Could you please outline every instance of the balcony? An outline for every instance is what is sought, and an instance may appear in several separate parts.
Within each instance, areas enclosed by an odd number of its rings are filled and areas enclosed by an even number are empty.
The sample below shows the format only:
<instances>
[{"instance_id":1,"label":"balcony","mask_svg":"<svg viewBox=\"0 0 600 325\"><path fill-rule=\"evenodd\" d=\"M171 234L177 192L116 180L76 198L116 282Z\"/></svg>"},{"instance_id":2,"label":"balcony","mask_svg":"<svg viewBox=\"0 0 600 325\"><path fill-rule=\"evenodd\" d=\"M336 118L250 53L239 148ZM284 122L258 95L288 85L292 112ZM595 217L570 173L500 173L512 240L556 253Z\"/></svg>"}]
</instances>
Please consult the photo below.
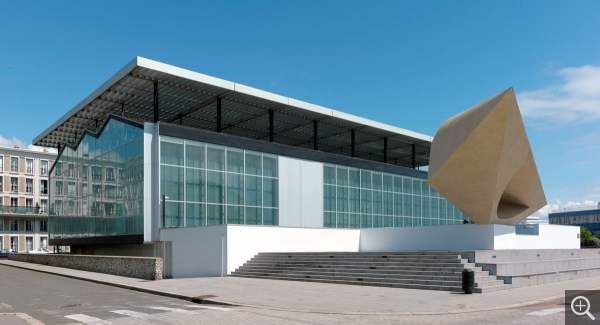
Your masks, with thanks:
<instances>
[{"instance_id":1,"label":"balcony","mask_svg":"<svg viewBox=\"0 0 600 325\"><path fill-rule=\"evenodd\" d=\"M19 214L24 215L22 214L31 215L40 214L40 208L38 207L28 207L8 206L0 206L0 214Z\"/></svg>"}]
</instances>

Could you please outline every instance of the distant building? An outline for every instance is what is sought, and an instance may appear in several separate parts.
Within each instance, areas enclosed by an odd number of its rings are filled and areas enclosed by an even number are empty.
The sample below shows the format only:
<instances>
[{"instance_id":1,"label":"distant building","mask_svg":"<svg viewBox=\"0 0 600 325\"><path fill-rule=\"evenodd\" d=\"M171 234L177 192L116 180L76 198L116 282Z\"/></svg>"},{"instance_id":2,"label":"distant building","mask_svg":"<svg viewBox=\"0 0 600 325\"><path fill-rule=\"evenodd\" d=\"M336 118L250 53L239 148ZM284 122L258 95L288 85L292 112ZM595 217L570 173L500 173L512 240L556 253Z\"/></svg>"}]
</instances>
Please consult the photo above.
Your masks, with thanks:
<instances>
[{"instance_id":1,"label":"distant building","mask_svg":"<svg viewBox=\"0 0 600 325\"><path fill-rule=\"evenodd\" d=\"M16 146L12 148L0 147L0 248L9 248L22 252L41 247L52 249L52 247L48 247L48 177L50 168L56 158L56 153L34 151L21 149Z\"/></svg>"},{"instance_id":2,"label":"distant building","mask_svg":"<svg viewBox=\"0 0 600 325\"><path fill-rule=\"evenodd\" d=\"M600 234L600 202L597 207L591 206L586 207L564 208L556 210L549 214L549 223L551 224L584 226L595 235Z\"/></svg>"}]
</instances>

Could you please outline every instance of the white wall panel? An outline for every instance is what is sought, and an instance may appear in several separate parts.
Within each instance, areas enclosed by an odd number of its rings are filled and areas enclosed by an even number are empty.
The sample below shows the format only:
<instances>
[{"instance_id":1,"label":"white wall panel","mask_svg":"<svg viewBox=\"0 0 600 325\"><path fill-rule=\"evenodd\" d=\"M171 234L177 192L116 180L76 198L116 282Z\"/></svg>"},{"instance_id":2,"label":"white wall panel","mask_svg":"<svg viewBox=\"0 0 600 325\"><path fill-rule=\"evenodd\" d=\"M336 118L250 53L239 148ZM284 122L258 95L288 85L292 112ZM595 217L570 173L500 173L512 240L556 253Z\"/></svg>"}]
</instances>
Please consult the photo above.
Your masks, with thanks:
<instances>
[{"instance_id":1,"label":"white wall panel","mask_svg":"<svg viewBox=\"0 0 600 325\"><path fill-rule=\"evenodd\" d=\"M279 226L301 227L302 209L301 198L302 188L301 161L299 160L280 156L278 161L279 177Z\"/></svg>"},{"instance_id":2,"label":"white wall panel","mask_svg":"<svg viewBox=\"0 0 600 325\"><path fill-rule=\"evenodd\" d=\"M301 227L310 227L323 228L323 210L324 204L323 191L323 164L318 162L302 161L301 168L302 175L301 180L301 184L302 222Z\"/></svg>"}]
</instances>

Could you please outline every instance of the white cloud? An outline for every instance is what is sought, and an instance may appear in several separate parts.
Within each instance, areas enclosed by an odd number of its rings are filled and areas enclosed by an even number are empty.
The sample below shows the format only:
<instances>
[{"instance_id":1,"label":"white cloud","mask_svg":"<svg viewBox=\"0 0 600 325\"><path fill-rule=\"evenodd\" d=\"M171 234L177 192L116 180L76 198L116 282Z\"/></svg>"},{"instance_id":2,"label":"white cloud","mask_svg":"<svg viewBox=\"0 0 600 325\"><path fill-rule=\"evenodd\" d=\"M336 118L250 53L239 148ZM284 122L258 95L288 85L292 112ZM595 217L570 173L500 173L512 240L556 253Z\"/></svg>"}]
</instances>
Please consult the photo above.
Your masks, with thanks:
<instances>
[{"instance_id":1,"label":"white cloud","mask_svg":"<svg viewBox=\"0 0 600 325\"><path fill-rule=\"evenodd\" d=\"M548 220L548 214L555 210L559 209L559 205L558 204L555 204L551 205L547 205L543 207L532 215L538 217L543 220Z\"/></svg>"},{"instance_id":2,"label":"white cloud","mask_svg":"<svg viewBox=\"0 0 600 325\"><path fill-rule=\"evenodd\" d=\"M586 65L586 66L571 68L564 68L558 71L556 74L564 80L561 84L549 86L545 88L536 90L522 92L517 95L520 107L524 117L541 120L546 124L553 127L557 127L577 124L594 122L600 120L600 67Z\"/></svg>"},{"instance_id":3,"label":"white cloud","mask_svg":"<svg viewBox=\"0 0 600 325\"><path fill-rule=\"evenodd\" d=\"M45 149L50 152L57 153L57 149L53 148L46 148L29 144L31 145L25 145L23 141L15 137L11 138L12 139L4 138L1 134L0 136L0 147L6 147L13 148L16 146L15 145L22 149L25 149L34 151L38 151L42 152Z\"/></svg>"},{"instance_id":4,"label":"white cloud","mask_svg":"<svg viewBox=\"0 0 600 325\"><path fill-rule=\"evenodd\" d=\"M14 137L12 139L4 138L1 134L0 137L0 147L8 147L12 148L16 145L20 147L20 148L24 148L25 146L22 140L19 139Z\"/></svg>"},{"instance_id":5,"label":"white cloud","mask_svg":"<svg viewBox=\"0 0 600 325\"><path fill-rule=\"evenodd\" d=\"M556 198L555 204L550 205L546 205L532 215L544 220L548 220L548 214L553 212L554 210L558 210L564 208L570 209L575 208L596 207L598 203L594 201L590 200L586 200L583 202L577 202L571 201L567 202L567 204L563 206L562 201Z\"/></svg>"}]
</instances>

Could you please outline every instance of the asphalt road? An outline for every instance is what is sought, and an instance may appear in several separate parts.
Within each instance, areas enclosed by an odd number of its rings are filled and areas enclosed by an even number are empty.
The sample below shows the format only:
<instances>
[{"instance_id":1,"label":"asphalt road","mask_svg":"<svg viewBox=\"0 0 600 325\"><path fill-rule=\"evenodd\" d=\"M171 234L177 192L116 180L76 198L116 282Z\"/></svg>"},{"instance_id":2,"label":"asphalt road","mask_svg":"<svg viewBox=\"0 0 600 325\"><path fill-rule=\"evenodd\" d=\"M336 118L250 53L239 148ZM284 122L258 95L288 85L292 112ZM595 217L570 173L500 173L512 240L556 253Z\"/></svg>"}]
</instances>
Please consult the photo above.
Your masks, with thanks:
<instances>
[{"instance_id":1,"label":"asphalt road","mask_svg":"<svg viewBox=\"0 0 600 325\"><path fill-rule=\"evenodd\" d=\"M347 315L292 312L230 306L196 305L186 301L159 296L63 277L5 266L0 266L0 313L25 313L46 324L88 324L92 325L127 324L293 324L481 324L564 324L563 304L555 303L516 309L462 314L399 316L371 315Z\"/></svg>"}]
</instances>

